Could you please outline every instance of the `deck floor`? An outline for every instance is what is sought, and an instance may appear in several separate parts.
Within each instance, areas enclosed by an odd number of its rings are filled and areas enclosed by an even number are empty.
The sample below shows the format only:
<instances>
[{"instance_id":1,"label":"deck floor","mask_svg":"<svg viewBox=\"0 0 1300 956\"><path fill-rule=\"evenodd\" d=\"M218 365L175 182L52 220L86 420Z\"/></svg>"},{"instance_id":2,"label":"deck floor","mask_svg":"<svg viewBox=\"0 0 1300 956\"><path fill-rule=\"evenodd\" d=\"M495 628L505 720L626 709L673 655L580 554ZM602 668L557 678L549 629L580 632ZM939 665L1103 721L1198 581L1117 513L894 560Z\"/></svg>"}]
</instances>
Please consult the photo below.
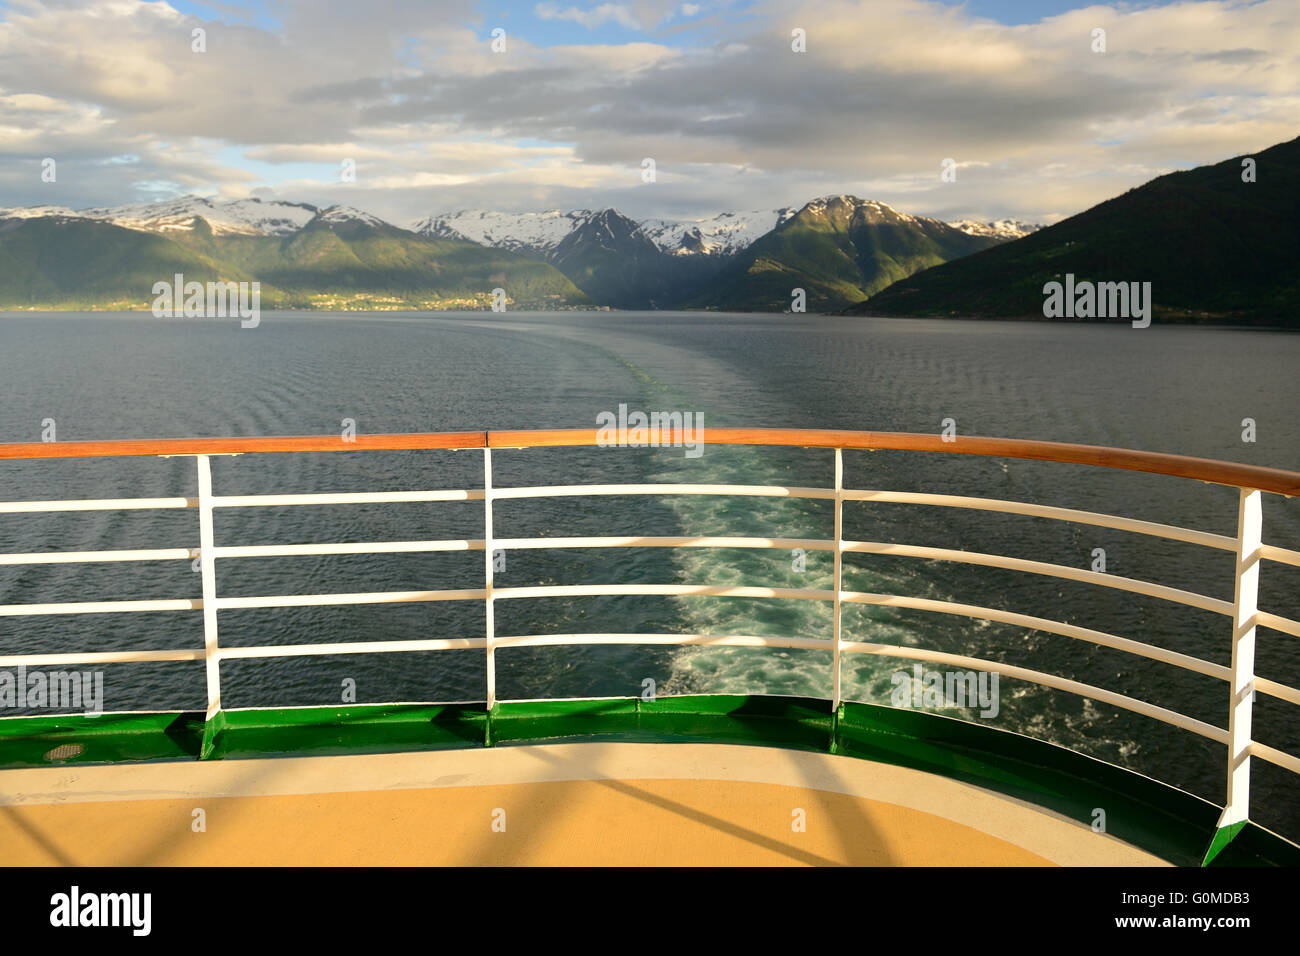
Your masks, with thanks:
<instances>
[{"instance_id":1,"label":"deck floor","mask_svg":"<svg viewBox=\"0 0 1300 956\"><path fill-rule=\"evenodd\" d=\"M735 745L584 743L399 754L62 767L0 771L0 861L5 865L990 865L1161 865L1163 861L1085 825L1024 802L939 776L853 758ZM195 810L203 810L203 831L194 830Z\"/></svg>"}]
</instances>

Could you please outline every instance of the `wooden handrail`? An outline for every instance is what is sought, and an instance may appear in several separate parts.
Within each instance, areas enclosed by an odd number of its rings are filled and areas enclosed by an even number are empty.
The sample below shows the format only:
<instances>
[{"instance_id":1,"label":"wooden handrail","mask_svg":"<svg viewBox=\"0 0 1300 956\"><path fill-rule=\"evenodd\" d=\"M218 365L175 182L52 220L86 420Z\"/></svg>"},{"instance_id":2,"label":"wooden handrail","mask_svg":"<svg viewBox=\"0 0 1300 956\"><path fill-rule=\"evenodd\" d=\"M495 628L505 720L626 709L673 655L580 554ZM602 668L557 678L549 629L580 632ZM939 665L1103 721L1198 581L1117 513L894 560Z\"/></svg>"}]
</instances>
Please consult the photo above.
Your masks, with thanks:
<instances>
[{"instance_id":1,"label":"wooden handrail","mask_svg":"<svg viewBox=\"0 0 1300 956\"><path fill-rule=\"evenodd\" d=\"M1300 472L1165 453L1058 442L960 435L947 439L937 434L812 429L708 427L697 435L677 429L647 429L649 444L678 445L688 442L877 450L906 450L1039 460L1141 471L1292 496L1300 495ZM597 446L601 432L595 428L552 430L520 430L438 433L358 434L353 441L344 441L339 435L284 437L213 438L0 444L0 459L144 456L384 450Z\"/></svg>"},{"instance_id":2,"label":"wooden handrail","mask_svg":"<svg viewBox=\"0 0 1300 956\"><path fill-rule=\"evenodd\" d=\"M0 459L148 456L173 456L300 452L323 452L369 450L454 449L482 448L486 446L486 432L371 434L359 434L346 442L340 435L264 437L86 441L26 443L0 443Z\"/></svg>"},{"instance_id":3,"label":"wooden handrail","mask_svg":"<svg viewBox=\"0 0 1300 956\"><path fill-rule=\"evenodd\" d=\"M649 444L675 445L697 441L709 444L766 445L874 450L901 450L952 453L1073 463L1154 473L1237 487L1253 488L1289 496L1300 495L1300 472L1164 453L1048 441L958 435L946 440L937 434L808 429L710 427L700 430L699 436L677 429L647 429ZM598 445L599 429L582 429L488 432L489 447L503 448Z\"/></svg>"}]
</instances>

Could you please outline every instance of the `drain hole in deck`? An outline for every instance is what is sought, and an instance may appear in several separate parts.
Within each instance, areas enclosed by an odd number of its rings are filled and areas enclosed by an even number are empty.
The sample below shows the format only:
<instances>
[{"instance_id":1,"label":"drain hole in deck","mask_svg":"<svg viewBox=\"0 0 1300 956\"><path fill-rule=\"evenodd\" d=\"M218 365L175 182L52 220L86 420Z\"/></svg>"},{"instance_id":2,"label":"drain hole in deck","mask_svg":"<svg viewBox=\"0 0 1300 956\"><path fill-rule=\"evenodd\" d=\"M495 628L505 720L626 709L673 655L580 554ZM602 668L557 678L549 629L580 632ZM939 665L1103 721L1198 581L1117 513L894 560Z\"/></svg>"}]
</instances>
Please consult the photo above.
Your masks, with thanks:
<instances>
[{"instance_id":1,"label":"drain hole in deck","mask_svg":"<svg viewBox=\"0 0 1300 956\"><path fill-rule=\"evenodd\" d=\"M44 759L48 761L55 761L66 760L78 756L84 752L84 745L78 744L64 744L56 747L45 753Z\"/></svg>"}]
</instances>

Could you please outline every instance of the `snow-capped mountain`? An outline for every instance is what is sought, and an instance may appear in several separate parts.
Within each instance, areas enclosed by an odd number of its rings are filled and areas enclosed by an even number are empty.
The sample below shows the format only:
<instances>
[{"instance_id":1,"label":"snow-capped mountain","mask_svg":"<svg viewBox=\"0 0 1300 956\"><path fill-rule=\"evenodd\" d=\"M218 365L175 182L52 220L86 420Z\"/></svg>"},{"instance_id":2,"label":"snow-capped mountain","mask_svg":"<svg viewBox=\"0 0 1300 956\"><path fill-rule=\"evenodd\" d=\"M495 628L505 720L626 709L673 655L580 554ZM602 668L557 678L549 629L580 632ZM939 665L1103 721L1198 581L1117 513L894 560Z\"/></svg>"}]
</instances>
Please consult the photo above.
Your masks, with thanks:
<instances>
[{"instance_id":1,"label":"snow-capped mountain","mask_svg":"<svg viewBox=\"0 0 1300 956\"><path fill-rule=\"evenodd\" d=\"M352 207L340 205L334 205L319 211L317 221L329 224L357 223L378 227L391 225L385 221L373 215Z\"/></svg>"},{"instance_id":2,"label":"snow-capped mountain","mask_svg":"<svg viewBox=\"0 0 1300 956\"><path fill-rule=\"evenodd\" d=\"M260 235L285 236L295 233L317 215L317 208L307 204L273 201L265 202L256 198L213 202L202 197L189 196L168 201L76 210L51 205L0 210L0 219L20 219L52 216L103 221L128 229L165 234L169 232L192 230L194 218L202 218L210 224L214 235Z\"/></svg>"},{"instance_id":3,"label":"snow-capped mountain","mask_svg":"<svg viewBox=\"0 0 1300 956\"><path fill-rule=\"evenodd\" d=\"M970 236L989 238L1010 239L1010 235L998 235L988 229L977 229L985 224L971 222L972 228L963 230L957 223L946 223L938 219L904 213L883 202L864 199L850 195L839 195L818 197L794 212L794 217L810 218L814 220L838 220L846 223L855 222L891 225L941 233L948 230L956 230Z\"/></svg>"},{"instance_id":4,"label":"snow-capped mountain","mask_svg":"<svg viewBox=\"0 0 1300 956\"><path fill-rule=\"evenodd\" d=\"M695 221L633 220L612 208L516 214L473 210L430 216L412 225L413 232L433 238L464 240L540 258L555 266L595 300L626 308L656 308L682 297L709 278L723 263L794 213L786 209L741 213L727 213Z\"/></svg>"},{"instance_id":5,"label":"snow-capped mountain","mask_svg":"<svg viewBox=\"0 0 1300 956\"><path fill-rule=\"evenodd\" d=\"M716 256L730 256L742 251L758 238L785 222L797 212L796 208L785 207L780 209L722 213L710 218L687 221L649 219L641 223L642 230L661 249L671 255L702 254Z\"/></svg>"},{"instance_id":6,"label":"snow-capped mountain","mask_svg":"<svg viewBox=\"0 0 1300 956\"><path fill-rule=\"evenodd\" d=\"M887 204L874 200L867 200L851 195L841 194L815 198L794 213L796 217L829 220L837 219L878 223L889 223L914 227L946 227L941 221L925 217L914 216L897 210Z\"/></svg>"},{"instance_id":7,"label":"snow-capped mountain","mask_svg":"<svg viewBox=\"0 0 1300 956\"><path fill-rule=\"evenodd\" d=\"M4 208L0 208L0 219L21 219L51 217L63 217L76 218L80 215L68 207L47 205L36 206Z\"/></svg>"},{"instance_id":8,"label":"snow-capped mountain","mask_svg":"<svg viewBox=\"0 0 1300 956\"><path fill-rule=\"evenodd\" d=\"M819 197L810 201L797 212L807 212L815 214L839 210L861 210L865 215L887 218L893 218L908 222L919 222L926 217L915 217L897 210L887 204L874 200L868 200L845 194Z\"/></svg>"},{"instance_id":9,"label":"snow-capped mountain","mask_svg":"<svg viewBox=\"0 0 1300 956\"><path fill-rule=\"evenodd\" d=\"M410 227L417 233L437 238L461 239L512 251L524 251L548 257L569 235L581 231L592 222L611 215L622 217L614 210L550 210L538 213L507 213L478 210L463 210L457 212L426 217ZM736 254L795 214L796 208L739 212L725 212L709 218L682 221L648 218L637 223L642 233L663 252L676 256L702 255L723 257Z\"/></svg>"},{"instance_id":10,"label":"snow-capped mountain","mask_svg":"<svg viewBox=\"0 0 1300 956\"><path fill-rule=\"evenodd\" d=\"M430 216L415 223L411 228L415 233L435 238L466 240L493 247L548 255L570 234L597 214L587 210L564 212L553 210L536 213L506 213L478 210L463 210L455 213Z\"/></svg>"},{"instance_id":11,"label":"snow-capped mountain","mask_svg":"<svg viewBox=\"0 0 1300 956\"><path fill-rule=\"evenodd\" d=\"M982 222L974 220L964 220L951 222L947 224L970 235L989 236L1006 239L1016 239L1037 231L1043 228L1043 224L1029 223L1021 220L1008 219L988 222Z\"/></svg>"},{"instance_id":12,"label":"snow-capped mountain","mask_svg":"<svg viewBox=\"0 0 1300 956\"><path fill-rule=\"evenodd\" d=\"M1010 241L1044 228L1041 224L1009 219L986 222L975 220L952 221L944 223L940 220L903 213L882 202L844 195L823 197L813 200L804 208L814 212L821 212L833 207L838 207L857 210L869 217L880 220L916 224L924 223L945 225L971 236L987 237Z\"/></svg>"}]
</instances>

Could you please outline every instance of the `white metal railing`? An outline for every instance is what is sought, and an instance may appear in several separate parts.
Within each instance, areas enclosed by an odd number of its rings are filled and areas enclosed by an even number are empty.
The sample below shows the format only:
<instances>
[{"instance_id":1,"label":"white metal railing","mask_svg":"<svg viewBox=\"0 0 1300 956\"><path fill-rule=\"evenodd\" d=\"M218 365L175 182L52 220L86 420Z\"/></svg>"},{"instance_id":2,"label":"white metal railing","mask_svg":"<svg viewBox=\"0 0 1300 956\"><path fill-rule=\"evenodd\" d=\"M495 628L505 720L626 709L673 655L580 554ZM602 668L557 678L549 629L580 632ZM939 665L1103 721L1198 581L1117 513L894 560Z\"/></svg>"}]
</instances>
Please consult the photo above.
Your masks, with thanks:
<instances>
[{"instance_id":1,"label":"white metal railing","mask_svg":"<svg viewBox=\"0 0 1300 956\"><path fill-rule=\"evenodd\" d=\"M1254 691L1300 706L1300 690L1253 674L1257 625L1300 637L1300 623L1256 608L1260 562L1267 560L1300 567L1300 552L1262 544L1261 490L1239 485L1238 535L1231 537L1124 517L1021 502L959 496L848 489L843 486L842 446L822 443L834 451L834 480L831 488L714 484L611 484L495 488L492 479L492 443L485 434L483 445L430 447L481 447L484 456L482 489L340 494L278 494L222 496L213 493L209 454L195 453L199 497L0 502L0 514L147 509L195 508L199 514L199 549L181 548L2 554L0 566L200 559L203 598L0 605L0 617L201 610L204 635L203 648L0 655L0 667L203 660L207 686L207 720L221 711L220 662L235 659L476 649L485 650L486 706L496 706L495 650L499 648L615 644L727 646L831 651L832 710L840 708L842 654L871 654L990 671L1092 699L1153 718L1229 747L1227 798L1220 826L1248 819L1250 757L1256 757L1300 774L1299 757L1252 739L1251 722ZM1231 602L1150 582L1049 563L982 553L843 539L843 504L847 501L893 502L1002 512L1107 527L1235 553L1234 597ZM843 554L884 554L924 560L951 561L1069 579L1179 603L1233 618L1231 663L1228 667L1125 637L1008 610L898 595L846 591L843 587ZM1022 667L927 649L844 640L841 609L845 603L896 607L995 621L1109 647L1228 682L1230 706L1227 730L1111 690ZM752 496L833 501L832 538L776 538L733 536L614 536L495 538L492 502L503 499L662 495ZM613 595L702 596L826 601L832 603L832 639L735 635L629 633L496 635L494 613L495 601L551 597ZM832 551L834 559L831 589L695 584L628 584L498 587L494 581L495 550L625 547L793 549ZM218 508L454 501L484 502L484 538L251 546L216 545L212 513ZM484 588L219 597L214 562L247 557L473 551L484 551ZM223 609L482 600L486 617L483 637L231 647L220 646L217 613Z\"/></svg>"}]
</instances>

